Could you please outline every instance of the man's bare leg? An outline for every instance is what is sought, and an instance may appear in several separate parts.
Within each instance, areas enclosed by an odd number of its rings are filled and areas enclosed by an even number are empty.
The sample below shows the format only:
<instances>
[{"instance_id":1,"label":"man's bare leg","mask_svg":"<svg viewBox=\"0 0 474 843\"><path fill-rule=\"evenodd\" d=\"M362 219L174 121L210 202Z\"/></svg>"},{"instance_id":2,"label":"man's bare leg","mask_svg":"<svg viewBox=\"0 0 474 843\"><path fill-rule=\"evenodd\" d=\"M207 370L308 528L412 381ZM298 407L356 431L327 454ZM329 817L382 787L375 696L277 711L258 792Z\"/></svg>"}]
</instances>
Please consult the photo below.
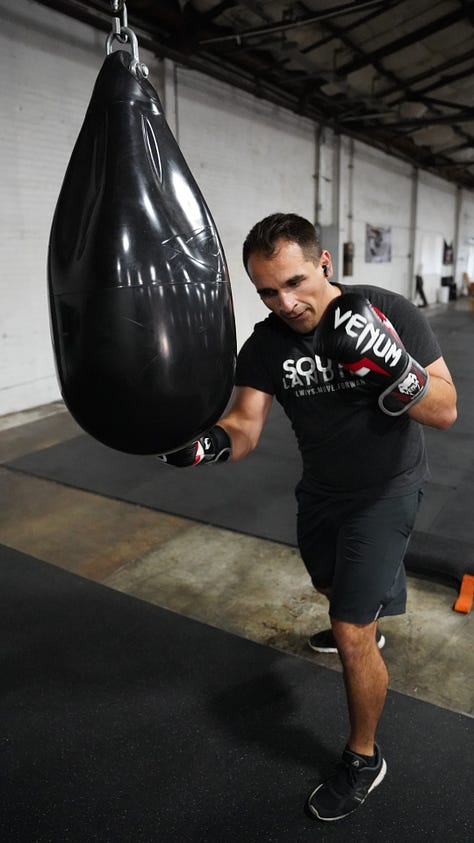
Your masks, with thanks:
<instances>
[{"instance_id":1,"label":"man's bare leg","mask_svg":"<svg viewBox=\"0 0 474 843\"><path fill-rule=\"evenodd\" d=\"M347 697L351 730L348 745L353 752L371 756L374 752L374 742L376 730L384 707L388 685L388 674L387 669L376 643L376 622L365 625L358 625L332 619L332 627L342 665Z\"/></svg>"},{"instance_id":2,"label":"man's bare leg","mask_svg":"<svg viewBox=\"0 0 474 843\"><path fill-rule=\"evenodd\" d=\"M336 768L333 775L315 788L308 798L307 805L309 811L320 820L327 821L342 819L362 804L369 793L383 781L387 767L379 746L375 742L375 734L384 705L388 686L388 673L376 642L376 622L364 625L357 625L331 619L332 629L342 664L348 704L350 727L350 735L340 763ZM359 756L367 756L366 761Z\"/></svg>"}]
</instances>

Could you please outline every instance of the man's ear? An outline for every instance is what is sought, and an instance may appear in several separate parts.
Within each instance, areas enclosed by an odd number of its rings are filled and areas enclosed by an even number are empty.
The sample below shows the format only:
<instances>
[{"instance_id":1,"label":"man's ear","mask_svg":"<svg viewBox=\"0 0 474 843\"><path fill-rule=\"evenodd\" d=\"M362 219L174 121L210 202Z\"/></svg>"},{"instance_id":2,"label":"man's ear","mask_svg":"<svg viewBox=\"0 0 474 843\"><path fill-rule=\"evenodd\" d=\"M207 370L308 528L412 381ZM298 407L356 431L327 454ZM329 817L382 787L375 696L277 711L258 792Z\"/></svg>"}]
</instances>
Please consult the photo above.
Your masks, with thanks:
<instances>
[{"instance_id":1,"label":"man's ear","mask_svg":"<svg viewBox=\"0 0 474 843\"><path fill-rule=\"evenodd\" d=\"M326 279L330 279L332 277L333 273L332 261L330 252L327 250L322 250L319 259L319 263L324 275Z\"/></svg>"}]
</instances>

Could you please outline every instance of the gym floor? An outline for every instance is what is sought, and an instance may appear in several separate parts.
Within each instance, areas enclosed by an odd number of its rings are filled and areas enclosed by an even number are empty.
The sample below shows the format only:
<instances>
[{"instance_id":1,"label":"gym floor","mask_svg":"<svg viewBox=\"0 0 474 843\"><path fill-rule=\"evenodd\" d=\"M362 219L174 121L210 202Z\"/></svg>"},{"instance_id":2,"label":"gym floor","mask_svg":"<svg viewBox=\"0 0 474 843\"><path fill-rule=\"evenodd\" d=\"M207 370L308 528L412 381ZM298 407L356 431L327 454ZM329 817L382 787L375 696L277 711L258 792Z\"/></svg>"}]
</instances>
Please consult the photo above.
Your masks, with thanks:
<instances>
[{"instance_id":1,"label":"gym floor","mask_svg":"<svg viewBox=\"0 0 474 843\"><path fill-rule=\"evenodd\" d=\"M0 543L100 583L200 621L340 671L338 656L314 654L307 646L307 636L328 626L326 601L313 591L295 548L221 529L18 473L0 465L1 510L0 515ZM457 592L455 585L409 576L408 610L405 616L383 619L379 625L387 640L383 652L389 671L392 689L452 710L474 715L474 610L467 615L452 611ZM0 464L76 436L82 432L61 403L57 403L0 418ZM448 306L464 308L469 306L465 298Z\"/></svg>"}]
</instances>

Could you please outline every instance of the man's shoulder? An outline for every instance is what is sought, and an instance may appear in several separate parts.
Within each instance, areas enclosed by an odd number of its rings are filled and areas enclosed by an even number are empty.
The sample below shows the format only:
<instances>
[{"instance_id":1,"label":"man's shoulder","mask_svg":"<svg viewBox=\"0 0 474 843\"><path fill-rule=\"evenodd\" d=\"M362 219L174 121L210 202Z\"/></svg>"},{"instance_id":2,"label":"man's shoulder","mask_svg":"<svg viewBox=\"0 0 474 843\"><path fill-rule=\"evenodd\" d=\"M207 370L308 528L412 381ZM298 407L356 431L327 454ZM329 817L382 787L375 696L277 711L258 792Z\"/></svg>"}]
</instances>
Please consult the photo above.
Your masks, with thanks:
<instances>
[{"instance_id":1,"label":"man's shoulder","mask_svg":"<svg viewBox=\"0 0 474 843\"><path fill-rule=\"evenodd\" d=\"M238 357L243 359L244 353L247 358L250 355L259 355L266 349L273 347L279 333L281 321L272 313L262 320L254 324L252 331L243 344Z\"/></svg>"},{"instance_id":2,"label":"man's shoulder","mask_svg":"<svg viewBox=\"0 0 474 843\"><path fill-rule=\"evenodd\" d=\"M253 333L257 334L266 333L276 334L288 333L288 328L274 313L270 313L267 317L254 325Z\"/></svg>"},{"instance_id":3,"label":"man's shoulder","mask_svg":"<svg viewBox=\"0 0 474 843\"><path fill-rule=\"evenodd\" d=\"M407 314L411 314L413 310L417 310L413 303L402 294L379 286L371 285L353 284L355 285L338 284L343 293L356 292L363 296L388 316L391 313L397 313L402 316Z\"/></svg>"},{"instance_id":4,"label":"man's shoulder","mask_svg":"<svg viewBox=\"0 0 474 843\"><path fill-rule=\"evenodd\" d=\"M386 297L395 300L406 300L404 296L401 294L389 289L374 285L360 284L346 284L338 283L337 286L341 289L342 293L356 292L364 296L370 300L374 298Z\"/></svg>"}]
</instances>

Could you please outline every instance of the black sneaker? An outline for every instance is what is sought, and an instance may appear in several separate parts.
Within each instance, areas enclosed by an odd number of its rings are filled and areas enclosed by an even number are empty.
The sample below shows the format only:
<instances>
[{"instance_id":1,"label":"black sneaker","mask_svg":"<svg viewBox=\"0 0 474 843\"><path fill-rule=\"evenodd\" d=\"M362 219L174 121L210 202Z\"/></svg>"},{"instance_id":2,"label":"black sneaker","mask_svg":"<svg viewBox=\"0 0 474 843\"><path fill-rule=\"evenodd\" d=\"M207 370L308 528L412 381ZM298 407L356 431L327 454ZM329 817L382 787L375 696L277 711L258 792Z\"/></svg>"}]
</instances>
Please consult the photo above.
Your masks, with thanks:
<instances>
[{"instance_id":1,"label":"black sneaker","mask_svg":"<svg viewBox=\"0 0 474 843\"><path fill-rule=\"evenodd\" d=\"M375 744L376 765L372 767L366 766L362 758L348 749L345 750L333 776L318 786L309 796L307 804L308 810L317 818L324 821L333 821L341 819L347 816L363 803L370 792L382 782L387 770L387 765L381 754L379 746Z\"/></svg>"},{"instance_id":2,"label":"black sneaker","mask_svg":"<svg viewBox=\"0 0 474 843\"><path fill-rule=\"evenodd\" d=\"M325 654L337 653L337 648L332 629L327 629L313 635L308 639L308 644L310 648L319 653L327 653ZM378 628L376 634L376 639L379 650L383 648L385 644L385 638Z\"/></svg>"}]
</instances>

